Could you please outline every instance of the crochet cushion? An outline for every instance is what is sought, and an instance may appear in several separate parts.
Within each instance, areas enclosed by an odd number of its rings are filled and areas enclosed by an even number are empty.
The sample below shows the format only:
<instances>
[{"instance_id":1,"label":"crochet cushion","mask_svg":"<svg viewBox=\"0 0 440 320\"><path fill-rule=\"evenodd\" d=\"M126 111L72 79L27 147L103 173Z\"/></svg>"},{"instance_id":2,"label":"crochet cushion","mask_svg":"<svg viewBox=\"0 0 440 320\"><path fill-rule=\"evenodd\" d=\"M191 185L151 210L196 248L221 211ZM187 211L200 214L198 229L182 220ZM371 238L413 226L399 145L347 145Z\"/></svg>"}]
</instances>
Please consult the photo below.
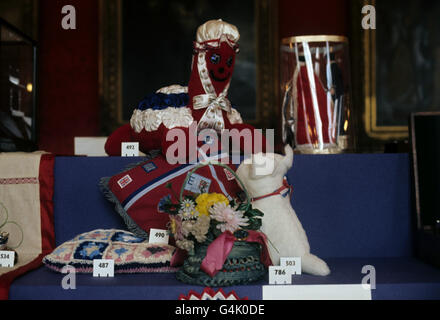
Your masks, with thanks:
<instances>
[{"instance_id":1,"label":"crochet cushion","mask_svg":"<svg viewBox=\"0 0 440 320\"><path fill-rule=\"evenodd\" d=\"M93 273L93 259L109 259L114 260L114 273L139 273L162 272L176 272L175 268L170 267L170 262L176 248L170 245L162 244L151 244L129 232L121 230L113 229L105 230L100 229L81 234L57 247L54 251L43 259L43 263L49 268L57 272L61 272L64 266L68 265L74 267L77 273Z\"/></svg>"},{"instance_id":2,"label":"crochet cushion","mask_svg":"<svg viewBox=\"0 0 440 320\"><path fill-rule=\"evenodd\" d=\"M188 173L200 163L186 164L169 164L166 158L160 154L153 156L149 156L146 161L141 162L122 172L110 178L102 178L100 184L101 190L107 199L115 205L115 209L122 217L129 231L133 232L138 237L147 238L151 228L158 229L168 229L169 217L164 211L162 205L170 200L176 204L178 195ZM185 190L194 193L214 192L223 194L231 199L240 194L241 190L234 178L223 168L216 166L207 166L198 170L186 184ZM227 153L219 156L210 156L215 158L228 157ZM234 165L230 165L232 169L236 169Z\"/></svg>"}]
</instances>

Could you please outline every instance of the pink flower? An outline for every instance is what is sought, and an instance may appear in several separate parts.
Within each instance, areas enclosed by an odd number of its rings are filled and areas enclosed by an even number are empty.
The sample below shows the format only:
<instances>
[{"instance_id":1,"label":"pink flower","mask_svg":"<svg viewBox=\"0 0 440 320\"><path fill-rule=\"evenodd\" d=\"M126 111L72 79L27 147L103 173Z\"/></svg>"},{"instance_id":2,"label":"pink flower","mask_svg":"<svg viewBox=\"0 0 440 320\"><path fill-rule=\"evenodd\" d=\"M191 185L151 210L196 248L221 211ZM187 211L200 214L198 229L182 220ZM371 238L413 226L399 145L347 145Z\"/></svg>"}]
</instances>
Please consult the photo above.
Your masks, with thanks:
<instances>
[{"instance_id":1,"label":"pink flower","mask_svg":"<svg viewBox=\"0 0 440 320\"><path fill-rule=\"evenodd\" d=\"M176 240L180 240L184 238L182 223L182 218L179 216L172 216L171 218L170 216L169 228L171 232Z\"/></svg>"},{"instance_id":2,"label":"pink flower","mask_svg":"<svg viewBox=\"0 0 440 320\"><path fill-rule=\"evenodd\" d=\"M228 231L233 232L240 228L244 226L248 226L248 218L244 217L242 211L235 211L231 206L226 204L222 202L217 202L209 209L211 219L213 219L221 223L216 226L223 232Z\"/></svg>"}]
</instances>

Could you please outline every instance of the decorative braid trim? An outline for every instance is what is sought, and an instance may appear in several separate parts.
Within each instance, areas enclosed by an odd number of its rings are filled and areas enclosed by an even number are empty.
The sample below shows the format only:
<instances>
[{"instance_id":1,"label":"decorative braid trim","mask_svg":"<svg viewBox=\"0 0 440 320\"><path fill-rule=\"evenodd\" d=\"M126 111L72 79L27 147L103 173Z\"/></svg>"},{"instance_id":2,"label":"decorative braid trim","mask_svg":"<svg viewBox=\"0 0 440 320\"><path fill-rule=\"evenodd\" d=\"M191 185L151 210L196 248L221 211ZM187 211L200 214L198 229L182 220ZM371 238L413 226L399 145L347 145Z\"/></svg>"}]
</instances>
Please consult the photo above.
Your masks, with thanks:
<instances>
[{"instance_id":1,"label":"decorative braid trim","mask_svg":"<svg viewBox=\"0 0 440 320\"><path fill-rule=\"evenodd\" d=\"M190 108L184 107L177 108L173 107L169 107L162 110L157 110L149 109L143 110L135 109L130 120L130 124L133 129L139 134L143 129L148 132L156 131L162 123L166 128L171 129L177 127L189 127L194 120L192 116L192 112Z\"/></svg>"},{"instance_id":2,"label":"decorative braid trim","mask_svg":"<svg viewBox=\"0 0 440 320\"><path fill-rule=\"evenodd\" d=\"M22 184L38 184L39 182L37 177L27 177L23 178L4 178L0 179L0 185Z\"/></svg>"}]
</instances>

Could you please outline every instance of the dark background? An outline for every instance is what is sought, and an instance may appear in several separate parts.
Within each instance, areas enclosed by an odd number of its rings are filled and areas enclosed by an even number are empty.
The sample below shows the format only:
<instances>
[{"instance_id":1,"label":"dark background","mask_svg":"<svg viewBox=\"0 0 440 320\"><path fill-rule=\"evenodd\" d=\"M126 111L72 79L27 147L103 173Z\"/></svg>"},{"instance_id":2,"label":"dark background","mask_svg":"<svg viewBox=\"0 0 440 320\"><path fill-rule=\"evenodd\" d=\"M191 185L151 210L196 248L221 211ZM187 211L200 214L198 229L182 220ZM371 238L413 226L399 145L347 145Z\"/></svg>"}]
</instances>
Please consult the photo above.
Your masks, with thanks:
<instances>
[{"instance_id":1,"label":"dark background","mask_svg":"<svg viewBox=\"0 0 440 320\"><path fill-rule=\"evenodd\" d=\"M17 25L23 25L26 33L35 35L39 43L39 87L38 110L39 128L37 134L40 149L59 154L74 154L74 136L100 136L99 63L99 0L2 0L2 7L18 7L27 13L21 16L14 12L6 17L13 23L17 20ZM350 0L312 0L306 1L272 0L278 2L279 12L278 20L279 38L308 34L333 34L348 35L350 26ZM77 12L77 30L64 30L61 26L61 10L64 5L73 5ZM160 80L156 78L154 90L161 86L161 80L165 85L172 84L174 77L170 74ZM183 79L186 71L189 77L189 70L183 62L181 71L177 71ZM37 7L38 19L31 20L32 7ZM137 33L138 41L152 42L141 34ZM133 95L144 94L152 90L148 88L143 89ZM157 29L168 21L162 21L153 27ZM153 61L159 65L164 66L167 61ZM143 60L150 61L147 51ZM2 9L0 16L6 15L6 11ZM234 85L237 85L238 78L233 78ZM242 12L235 12L240 18ZM164 42L164 45L172 45ZM243 49L245 44L241 43Z\"/></svg>"},{"instance_id":2,"label":"dark background","mask_svg":"<svg viewBox=\"0 0 440 320\"><path fill-rule=\"evenodd\" d=\"M256 92L255 37L254 0L244 0L236 1L232 0L214 1L188 0L147 0L140 1L126 0L122 1L123 11L122 25L123 29L123 60L122 64L123 72L123 119L128 122L134 108L142 97L165 86L176 84L186 86L189 80L191 69L192 44L195 39L197 27L209 20L221 19L236 26L240 33L240 52L237 58L234 74L229 92L229 97L232 103L238 106L243 117L247 119L255 119Z\"/></svg>"},{"instance_id":3,"label":"dark background","mask_svg":"<svg viewBox=\"0 0 440 320\"><path fill-rule=\"evenodd\" d=\"M376 1L377 25L380 30L377 34L377 45L376 49L377 59L376 72L377 78L377 125L382 126L407 126L409 112L438 110L440 101L440 0L414 0L408 1L394 0Z\"/></svg>"},{"instance_id":4,"label":"dark background","mask_svg":"<svg viewBox=\"0 0 440 320\"><path fill-rule=\"evenodd\" d=\"M418 176L419 190L417 190L419 194L420 215L422 226L435 226L436 220L440 220L440 204L439 200L440 190L440 150L439 146L440 136L440 114L434 116L420 115L414 117L414 128L416 147L416 153Z\"/></svg>"}]
</instances>

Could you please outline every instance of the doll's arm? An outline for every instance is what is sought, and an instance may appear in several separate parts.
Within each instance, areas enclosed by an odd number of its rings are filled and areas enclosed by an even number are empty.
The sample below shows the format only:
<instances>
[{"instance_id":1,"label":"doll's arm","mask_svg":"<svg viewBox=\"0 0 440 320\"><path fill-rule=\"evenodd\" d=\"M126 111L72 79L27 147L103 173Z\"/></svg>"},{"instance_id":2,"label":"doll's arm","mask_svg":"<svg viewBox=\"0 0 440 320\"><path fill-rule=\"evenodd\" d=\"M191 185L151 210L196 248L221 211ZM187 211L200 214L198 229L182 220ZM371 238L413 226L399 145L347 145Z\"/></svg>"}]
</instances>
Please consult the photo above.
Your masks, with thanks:
<instances>
[{"instance_id":1,"label":"doll's arm","mask_svg":"<svg viewBox=\"0 0 440 320\"><path fill-rule=\"evenodd\" d=\"M115 130L107 139L105 145L105 152L110 156L120 156L121 154L121 146L122 142L131 142L131 126L127 124Z\"/></svg>"},{"instance_id":2,"label":"doll's arm","mask_svg":"<svg viewBox=\"0 0 440 320\"><path fill-rule=\"evenodd\" d=\"M107 139L105 146L106 153L110 156L121 156L121 144L124 142L139 142L139 150L144 153L147 153L152 150L159 150L161 147L161 135L164 133L160 129L156 131L152 132L147 132L143 130L138 133L133 130L129 123L115 130Z\"/></svg>"}]
</instances>

